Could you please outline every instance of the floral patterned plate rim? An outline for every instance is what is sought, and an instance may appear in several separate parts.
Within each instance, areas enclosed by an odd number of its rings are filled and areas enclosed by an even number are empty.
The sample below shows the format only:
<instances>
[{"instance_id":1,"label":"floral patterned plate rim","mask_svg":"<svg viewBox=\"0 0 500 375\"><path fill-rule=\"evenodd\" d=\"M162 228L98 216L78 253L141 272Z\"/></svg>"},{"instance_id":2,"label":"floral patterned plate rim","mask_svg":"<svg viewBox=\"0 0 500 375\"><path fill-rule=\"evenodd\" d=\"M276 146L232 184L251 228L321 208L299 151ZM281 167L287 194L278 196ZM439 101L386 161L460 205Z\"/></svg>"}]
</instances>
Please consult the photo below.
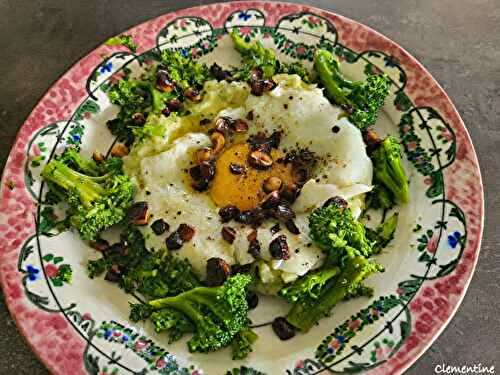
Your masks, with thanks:
<instances>
[{"instance_id":1,"label":"floral patterned plate rim","mask_svg":"<svg viewBox=\"0 0 500 375\"><path fill-rule=\"evenodd\" d=\"M366 372L377 374L402 373L432 344L456 311L471 279L479 254L483 224L483 190L477 158L467 130L449 97L427 71L404 49L375 31L354 21L327 11L303 5L273 2L242 1L207 5L166 14L127 30L139 46L135 54L122 46L102 45L80 60L53 85L36 106L19 131L4 170L0 194L0 279L9 310L32 349L52 373L59 374L116 374L120 373L199 374L304 374ZM154 50L172 48L208 62L222 56L231 60L227 31L235 27L249 40L258 39L275 48L284 60L299 60L309 65L315 47L326 48L333 52L351 76L364 76L382 71L391 77L393 90L385 107L383 120L400 137L411 174L414 203L402 214L408 218L395 241L400 253L386 256L382 261L392 273L391 277L376 281L376 294L373 299L346 303L335 316L323 323L310 334L293 340L290 346L281 344L266 331L259 332L262 342L245 362L231 362L226 352L212 357L191 355L180 345L169 346L164 339L146 326L131 325L126 318L127 299L104 283L92 283L86 278L84 262L93 253L69 233L54 235L41 214L47 207L39 174L41 167L65 146L72 145L87 154L96 147L107 148L113 141L103 123L115 113L106 98L106 89L119 78L125 69L138 70L149 64Z\"/></svg>"}]
</instances>

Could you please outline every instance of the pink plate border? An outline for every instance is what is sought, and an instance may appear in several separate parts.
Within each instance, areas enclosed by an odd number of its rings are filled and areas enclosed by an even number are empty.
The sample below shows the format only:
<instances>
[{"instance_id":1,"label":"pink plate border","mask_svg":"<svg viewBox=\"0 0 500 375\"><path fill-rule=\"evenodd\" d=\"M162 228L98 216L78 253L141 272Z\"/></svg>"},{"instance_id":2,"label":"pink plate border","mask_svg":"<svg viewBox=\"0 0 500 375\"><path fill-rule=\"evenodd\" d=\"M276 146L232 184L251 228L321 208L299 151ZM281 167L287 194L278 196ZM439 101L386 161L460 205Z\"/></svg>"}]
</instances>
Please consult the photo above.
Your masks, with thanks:
<instances>
[{"instance_id":1,"label":"pink plate border","mask_svg":"<svg viewBox=\"0 0 500 375\"><path fill-rule=\"evenodd\" d=\"M139 53L155 46L157 33L172 19L185 15L192 15L204 18L216 27L220 27L229 14L239 9L255 8L265 13L267 24L273 25L285 14L308 11L321 15L331 21L336 27L340 41L354 51L379 50L397 58L407 74L408 82L405 91L417 106L430 106L437 110L456 132L457 144L456 161L444 171L446 195L464 210L468 231L467 243L462 257L454 272L447 276L431 281L426 281L410 304L412 319L412 331L400 350L385 363L371 372L375 374L402 373L428 348L446 326L460 305L472 276L479 255L484 217L483 187L477 158L468 131L448 96L426 69L401 47L377 32L352 20L323 10L302 5L272 2L241 1L229 3L221 3L186 9L160 16L130 29L126 33L132 35L139 45ZM20 128L4 170L0 191L0 280L8 307L19 329L35 353L53 374L86 374L83 364L83 353L86 344L61 314L48 313L38 309L26 299L21 286L22 274L17 271L17 260L22 243L35 232L34 219L36 205L24 185L24 170L27 142L36 131L53 122L67 120L86 96L85 84L88 76L102 60L102 55L121 50L122 47L100 46L80 60L49 89Z\"/></svg>"}]
</instances>

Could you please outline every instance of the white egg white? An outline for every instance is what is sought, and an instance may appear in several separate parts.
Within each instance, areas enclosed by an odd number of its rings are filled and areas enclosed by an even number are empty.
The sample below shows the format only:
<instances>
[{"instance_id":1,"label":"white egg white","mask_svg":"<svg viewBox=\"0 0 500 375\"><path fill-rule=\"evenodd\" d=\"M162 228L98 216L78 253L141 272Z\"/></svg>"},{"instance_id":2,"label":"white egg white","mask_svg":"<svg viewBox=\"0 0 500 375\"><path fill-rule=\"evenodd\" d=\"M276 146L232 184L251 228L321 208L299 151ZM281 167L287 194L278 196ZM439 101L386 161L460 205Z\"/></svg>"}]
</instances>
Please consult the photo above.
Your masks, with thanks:
<instances>
[{"instance_id":1,"label":"white egg white","mask_svg":"<svg viewBox=\"0 0 500 375\"><path fill-rule=\"evenodd\" d=\"M287 150L306 148L314 153L320 161L311 180L306 183L293 207L297 215L295 222L300 231L300 235L292 235L282 224L278 232L272 234L271 229L277 222L269 221L258 227L257 236L261 246L261 258L269 269L278 272L283 282L290 282L322 264L325 255L309 239L308 217L311 211L332 196L340 196L356 204L355 215L360 214L364 195L372 187L372 164L366 152L360 131L342 115L342 111L327 100L320 89L302 84L293 76L276 77L279 86L272 91L261 96L249 95L240 106L222 109L218 114L235 118L244 117L249 111L253 112L249 133L282 131L280 148ZM152 221L162 218L170 225L170 231L174 230L183 222L195 227L196 235L179 250L172 253L189 260L201 277L205 276L206 261L212 257L219 257L231 264L247 264L256 261L248 252L248 235L252 229L234 222L226 223L237 230L235 240L232 245L222 239L221 230L223 226L218 217L218 209L207 192L199 193L192 190L187 170L192 164L194 152L199 148L210 146L210 138L205 134L188 132L162 151L141 158L139 168L132 172L139 186L138 200L148 201L153 216ZM285 234L290 251L290 258L286 260L274 260L269 253L269 243L280 234ZM165 248L166 235L156 236L149 227L144 227L147 246L154 249Z\"/></svg>"}]
</instances>

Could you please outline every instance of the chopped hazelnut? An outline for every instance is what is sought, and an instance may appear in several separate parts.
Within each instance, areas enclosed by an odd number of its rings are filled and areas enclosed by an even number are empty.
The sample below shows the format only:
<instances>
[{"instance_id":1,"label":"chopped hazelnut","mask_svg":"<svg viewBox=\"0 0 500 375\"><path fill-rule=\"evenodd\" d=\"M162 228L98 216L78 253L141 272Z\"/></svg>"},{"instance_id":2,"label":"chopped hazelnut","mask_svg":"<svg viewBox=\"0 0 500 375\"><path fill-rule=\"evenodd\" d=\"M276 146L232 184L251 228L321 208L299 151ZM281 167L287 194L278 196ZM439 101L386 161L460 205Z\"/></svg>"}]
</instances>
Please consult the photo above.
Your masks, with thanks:
<instances>
[{"instance_id":1,"label":"chopped hazelnut","mask_svg":"<svg viewBox=\"0 0 500 375\"><path fill-rule=\"evenodd\" d=\"M111 151L111 155L114 157L123 157L129 154L129 150L127 146L125 144L121 143L117 143L112 147Z\"/></svg>"}]
</instances>

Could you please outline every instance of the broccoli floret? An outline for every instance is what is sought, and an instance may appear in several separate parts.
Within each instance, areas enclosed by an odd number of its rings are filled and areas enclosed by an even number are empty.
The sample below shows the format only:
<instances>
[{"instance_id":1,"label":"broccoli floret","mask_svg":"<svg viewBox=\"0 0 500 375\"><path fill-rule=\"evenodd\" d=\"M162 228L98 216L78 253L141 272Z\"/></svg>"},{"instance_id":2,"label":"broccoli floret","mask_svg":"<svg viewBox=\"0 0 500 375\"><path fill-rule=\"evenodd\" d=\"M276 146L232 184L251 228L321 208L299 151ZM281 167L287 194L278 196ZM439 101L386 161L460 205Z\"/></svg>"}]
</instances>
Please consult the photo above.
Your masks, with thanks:
<instances>
[{"instance_id":1,"label":"broccoli floret","mask_svg":"<svg viewBox=\"0 0 500 375\"><path fill-rule=\"evenodd\" d=\"M201 89L205 81L211 78L210 72L207 66L184 56L178 51L164 50L161 55L159 64L147 75L139 79L133 79L128 76L109 88L108 97L112 103L120 106L120 111L116 119L108 121L107 125L112 134L117 136L119 140L131 146L136 139L137 132L141 133L145 121L152 114L158 115L168 107L167 113L179 111L181 109L166 106L168 102L174 100L184 101L184 91L189 88ZM172 84L172 89L164 91L157 88L157 77L159 69Z\"/></svg>"},{"instance_id":2,"label":"broccoli floret","mask_svg":"<svg viewBox=\"0 0 500 375\"><path fill-rule=\"evenodd\" d=\"M387 219L375 229L367 229L366 233L368 238L374 243L373 252L375 255L381 252L383 248L385 248L393 238L398 222L398 213L394 213L389 219Z\"/></svg>"},{"instance_id":3,"label":"broccoli floret","mask_svg":"<svg viewBox=\"0 0 500 375\"><path fill-rule=\"evenodd\" d=\"M314 68L317 74L319 81L323 84L327 96L330 100L343 107L347 111L349 119L359 128L362 130L372 125L376 122L380 108L382 107L389 92L389 79L384 75L370 75L364 82L360 81L354 82L345 78L340 71L338 63L330 52L321 49L316 51L314 58Z\"/></svg>"},{"instance_id":4,"label":"broccoli floret","mask_svg":"<svg viewBox=\"0 0 500 375\"><path fill-rule=\"evenodd\" d=\"M317 299L326 283L340 273L340 268L335 266L333 267L324 267L315 271L311 271L288 286L280 290L279 295L293 303L307 298Z\"/></svg>"},{"instance_id":5,"label":"broccoli floret","mask_svg":"<svg viewBox=\"0 0 500 375\"><path fill-rule=\"evenodd\" d=\"M182 313L177 310L169 308L165 308L154 312L151 316L151 320L155 327L156 332L160 332L167 331L169 336L169 344L179 340L181 338L186 334L194 332L194 327L190 320Z\"/></svg>"},{"instance_id":6,"label":"broccoli floret","mask_svg":"<svg viewBox=\"0 0 500 375\"><path fill-rule=\"evenodd\" d=\"M333 203L327 206L315 209L311 214L309 218L310 236L313 240L327 255L327 263L335 265L343 265L346 258L352 258L357 255L368 257L372 254L373 249L372 244L366 236L365 228L363 224L353 218L350 208L342 206Z\"/></svg>"},{"instance_id":7,"label":"broccoli floret","mask_svg":"<svg viewBox=\"0 0 500 375\"><path fill-rule=\"evenodd\" d=\"M159 298L176 295L200 285L199 281L188 261L159 252L151 253L146 252L147 256L142 259L133 267L128 267L128 270L122 278L122 285L126 292L136 291L149 298Z\"/></svg>"},{"instance_id":8,"label":"broccoli floret","mask_svg":"<svg viewBox=\"0 0 500 375\"><path fill-rule=\"evenodd\" d=\"M127 47L131 52L136 52L137 48L137 46L133 39L132 35L127 35L123 34L125 35L121 35L113 37L108 39L105 43L107 45L113 46L120 45Z\"/></svg>"},{"instance_id":9,"label":"broccoli floret","mask_svg":"<svg viewBox=\"0 0 500 375\"><path fill-rule=\"evenodd\" d=\"M384 270L379 264L372 262L361 256L356 256L353 258L349 258L346 262L345 266L340 274L335 280L322 290L321 294L315 299L304 299L295 303L286 318L288 322L297 328L303 331L307 331L319 320L324 317L329 315L333 307L339 302L345 299L353 293L356 293L363 280L372 273Z\"/></svg>"},{"instance_id":10,"label":"broccoli floret","mask_svg":"<svg viewBox=\"0 0 500 375\"><path fill-rule=\"evenodd\" d=\"M86 240L94 240L99 233L124 219L126 211L132 203L134 188L130 179L122 173L117 173L115 163L111 171L101 170L100 176L93 176L81 173L64 163L69 161L63 158L59 160L52 160L43 168L42 175L44 179L64 191L66 200L69 206L68 215L71 226L78 230L82 238Z\"/></svg>"},{"instance_id":11,"label":"broccoli floret","mask_svg":"<svg viewBox=\"0 0 500 375\"><path fill-rule=\"evenodd\" d=\"M293 62L289 64L280 63L280 66L278 72L280 73L291 74L295 74L301 77L302 81L306 83L312 83L312 80L308 71L307 70L301 63L297 62Z\"/></svg>"},{"instance_id":12,"label":"broccoli floret","mask_svg":"<svg viewBox=\"0 0 500 375\"><path fill-rule=\"evenodd\" d=\"M366 230L363 224L354 219L350 210L341 198L336 197L332 199L330 203L314 210L311 214L309 220L310 235L313 240L327 255L324 265L318 270L303 277L290 286L283 289L280 294L294 303L287 317L288 322L301 330L306 331L321 318L328 315L333 307L340 301L357 296L370 294L370 288L362 286L362 281L369 275L375 272L383 271L383 267L367 258L373 254L375 242L367 238Z\"/></svg>"},{"instance_id":13,"label":"broccoli floret","mask_svg":"<svg viewBox=\"0 0 500 375\"><path fill-rule=\"evenodd\" d=\"M130 310L129 319L134 322L144 321L150 317L154 311L151 306L147 304L139 303L137 304L129 303L130 307Z\"/></svg>"},{"instance_id":14,"label":"broccoli floret","mask_svg":"<svg viewBox=\"0 0 500 375\"><path fill-rule=\"evenodd\" d=\"M195 328L194 336L188 341L188 347L191 352L210 352L218 350L229 345L240 331L248 327L248 305L246 299L246 293L252 279L249 275L239 274L228 279L221 287L197 287L176 296L149 301L149 305L158 310L169 308L180 312L186 316Z\"/></svg>"},{"instance_id":15,"label":"broccoli floret","mask_svg":"<svg viewBox=\"0 0 500 375\"><path fill-rule=\"evenodd\" d=\"M232 74L237 78L246 81L250 80L252 70L259 69L263 72L263 78L268 79L274 75L279 73L296 74L300 76L305 83L310 83L311 79L308 72L303 65L297 62L286 64L280 62L272 49L265 48L260 41L252 42L247 42L242 38L235 29L230 34L235 48L241 55L243 59L243 67L235 70Z\"/></svg>"},{"instance_id":16,"label":"broccoli floret","mask_svg":"<svg viewBox=\"0 0 500 375\"><path fill-rule=\"evenodd\" d=\"M137 292L149 299L159 298L176 295L202 285L188 261L168 254L164 251L151 252L146 248L144 238L138 228L128 227L122 234L126 242L126 246L123 242L119 248L126 248L126 252L116 251L112 247L106 251L106 256L96 260L89 261L88 268L90 277L95 277L107 271L113 266L122 270L119 285L127 292Z\"/></svg>"},{"instance_id":17,"label":"broccoli floret","mask_svg":"<svg viewBox=\"0 0 500 375\"><path fill-rule=\"evenodd\" d=\"M409 202L409 191L408 180L403 166L400 146L396 138L392 136L388 136L371 155L374 167L374 173L376 181L390 192L395 201L401 204Z\"/></svg>"},{"instance_id":18,"label":"broccoli floret","mask_svg":"<svg viewBox=\"0 0 500 375\"><path fill-rule=\"evenodd\" d=\"M270 78L278 71L278 61L273 51L264 47L260 41L252 42L254 43L246 42L238 33L235 28L230 34L235 48L242 56L244 65L241 71L238 72L237 77L243 80L249 80L250 76L252 70L258 68L262 70L263 76L265 79Z\"/></svg>"},{"instance_id":19,"label":"broccoli floret","mask_svg":"<svg viewBox=\"0 0 500 375\"><path fill-rule=\"evenodd\" d=\"M243 329L236 335L231 344L232 352L232 360L239 360L243 359L247 357L249 353L253 351L252 346L254 342L258 339L258 335L253 331L249 328Z\"/></svg>"},{"instance_id":20,"label":"broccoli floret","mask_svg":"<svg viewBox=\"0 0 500 375\"><path fill-rule=\"evenodd\" d=\"M344 299L344 300L348 300L360 297L372 297L374 292L373 288L360 284L348 293Z\"/></svg>"},{"instance_id":21,"label":"broccoli floret","mask_svg":"<svg viewBox=\"0 0 500 375\"><path fill-rule=\"evenodd\" d=\"M196 61L189 57L184 57L179 51L163 50L161 57L161 62L160 69L165 70L168 74L169 78L183 91L189 88L201 89L205 81L209 80L211 77L209 69L205 64Z\"/></svg>"}]
</instances>

